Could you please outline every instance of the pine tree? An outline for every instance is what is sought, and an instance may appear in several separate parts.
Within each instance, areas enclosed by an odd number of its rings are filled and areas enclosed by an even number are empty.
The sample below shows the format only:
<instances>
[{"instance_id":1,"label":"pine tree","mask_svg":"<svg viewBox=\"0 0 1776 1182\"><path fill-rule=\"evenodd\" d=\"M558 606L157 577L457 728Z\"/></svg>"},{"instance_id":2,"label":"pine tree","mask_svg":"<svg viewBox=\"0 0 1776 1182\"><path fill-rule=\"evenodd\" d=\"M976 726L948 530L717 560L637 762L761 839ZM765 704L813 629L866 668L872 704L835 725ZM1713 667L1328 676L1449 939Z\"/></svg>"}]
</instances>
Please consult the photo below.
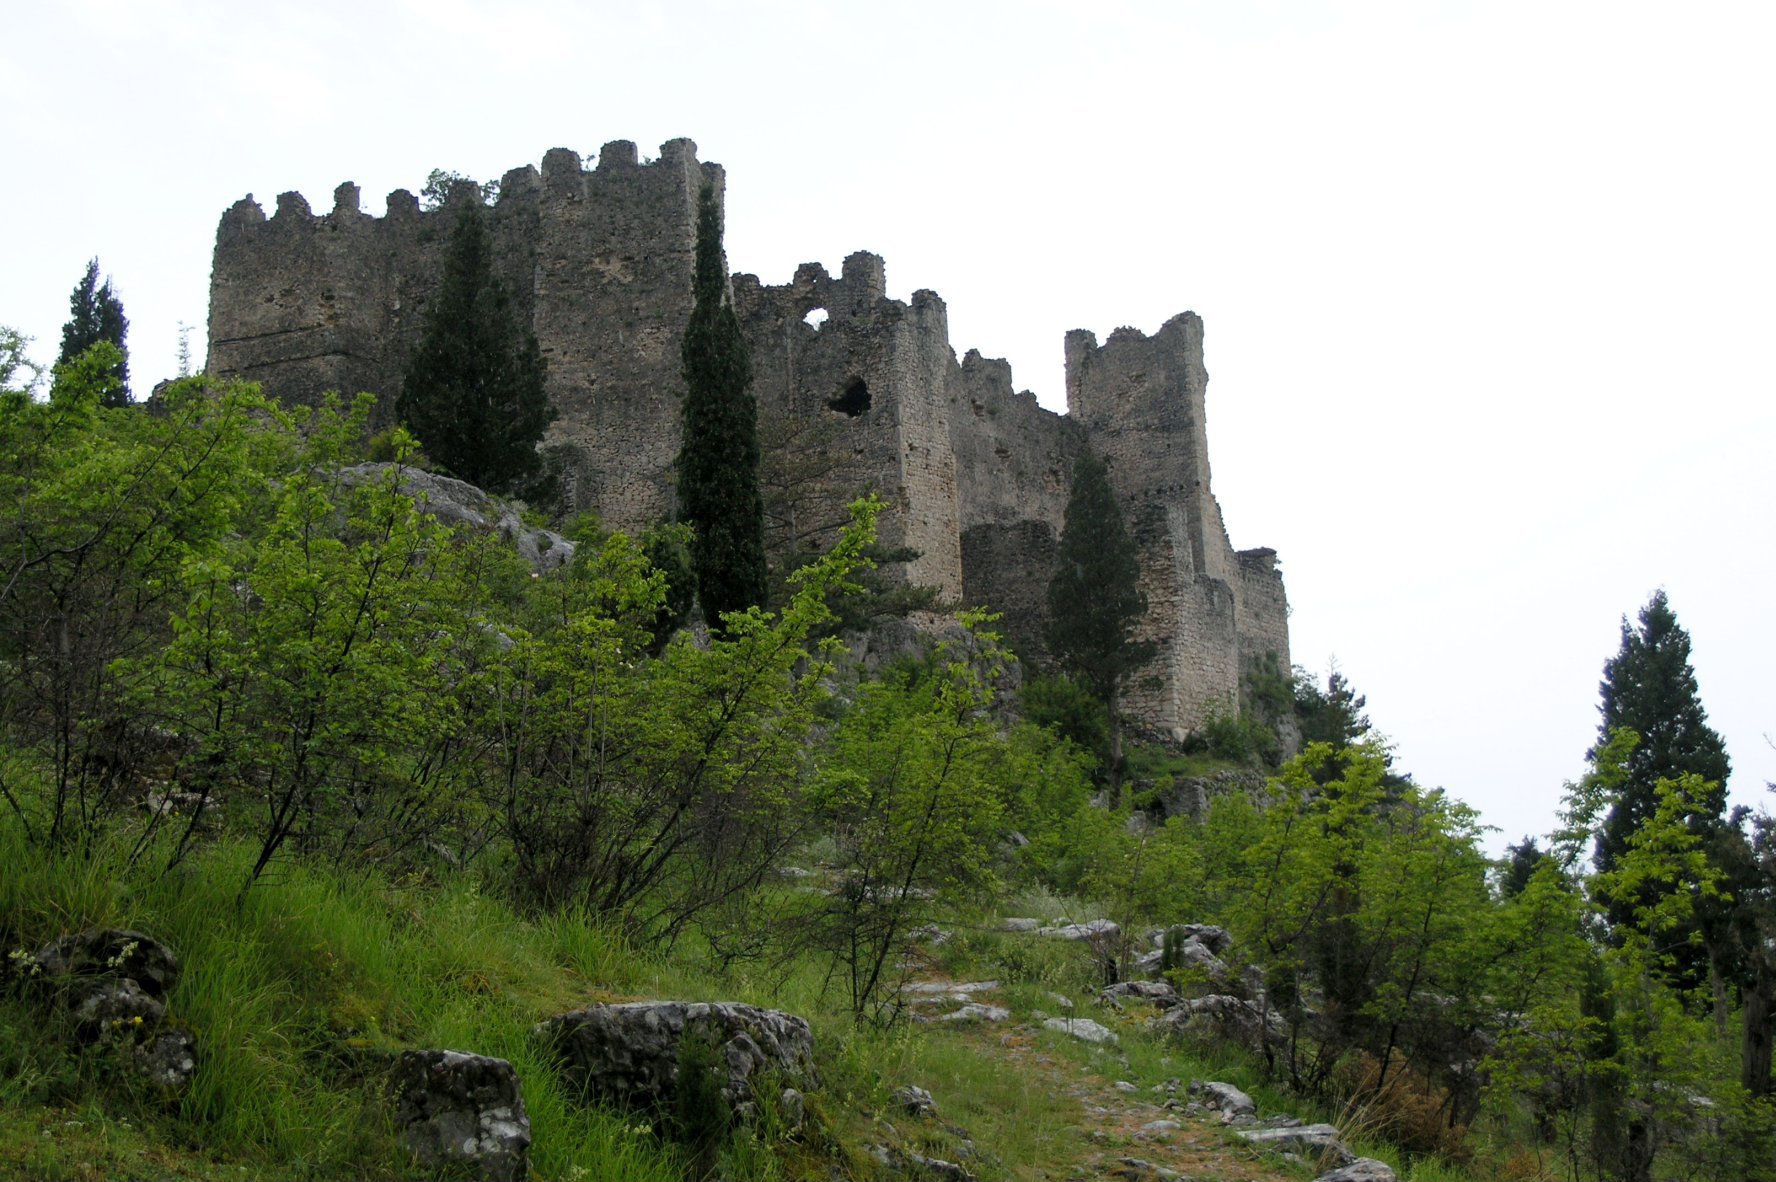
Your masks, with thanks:
<instances>
[{"instance_id":1,"label":"pine tree","mask_svg":"<svg viewBox=\"0 0 1776 1182\"><path fill-rule=\"evenodd\" d=\"M520 492L543 471L536 447L554 414L544 386L545 365L534 334L521 328L511 310L509 294L493 272L492 243L479 202L469 200L460 205L447 247L439 292L426 311L423 334L408 364L396 410L400 419L419 440L428 456L459 478L496 493Z\"/></svg>"},{"instance_id":2,"label":"pine tree","mask_svg":"<svg viewBox=\"0 0 1776 1182\"><path fill-rule=\"evenodd\" d=\"M75 288L70 299L70 318L63 327L61 351L56 365L67 365L98 341L108 341L117 347L122 357L111 372L116 381L109 386L104 402L108 407L129 405L127 346L125 342L129 324L122 305L112 289L112 280L108 275L100 285L97 257L90 260L82 280Z\"/></svg>"},{"instance_id":3,"label":"pine tree","mask_svg":"<svg viewBox=\"0 0 1776 1182\"><path fill-rule=\"evenodd\" d=\"M682 442L677 462L679 517L694 530L693 559L704 616L715 627L723 614L764 603L767 591L763 509L759 483L760 459L756 401L751 393L752 369L749 351L734 310L725 298L726 274L722 246L722 220L712 186L705 186L700 194L694 284L694 308L682 342L683 372L687 389L683 410Z\"/></svg>"},{"instance_id":4,"label":"pine tree","mask_svg":"<svg viewBox=\"0 0 1776 1182\"><path fill-rule=\"evenodd\" d=\"M1057 555L1057 569L1048 586L1048 642L1055 660L1105 705L1109 721L1111 754L1110 780L1113 798L1119 789L1122 760L1119 698L1129 676L1155 656L1157 645L1132 640L1132 629L1147 612L1147 600L1138 587L1139 565L1136 544L1126 528L1103 462L1088 451L1077 461Z\"/></svg>"},{"instance_id":5,"label":"pine tree","mask_svg":"<svg viewBox=\"0 0 1776 1182\"><path fill-rule=\"evenodd\" d=\"M1641 737L1628 760L1624 782L1598 836L1596 860L1599 870L1612 871L1628 847L1630 836L1654 814L1658 806L1657 783L1693 772L1716 786L1713 812L1694 821L1700 834L1719 824L1725 802L1724 787L1731 769L1721 736L1708 726L1690 660L1690 637L1677 621L1661 589L1640 612L1638 629L1623 619L1620 651L1605 666L1601 685L1599 740L1586 757L1594 759L1615 730L1627 727Z\"/></svg>"}]
</instances>

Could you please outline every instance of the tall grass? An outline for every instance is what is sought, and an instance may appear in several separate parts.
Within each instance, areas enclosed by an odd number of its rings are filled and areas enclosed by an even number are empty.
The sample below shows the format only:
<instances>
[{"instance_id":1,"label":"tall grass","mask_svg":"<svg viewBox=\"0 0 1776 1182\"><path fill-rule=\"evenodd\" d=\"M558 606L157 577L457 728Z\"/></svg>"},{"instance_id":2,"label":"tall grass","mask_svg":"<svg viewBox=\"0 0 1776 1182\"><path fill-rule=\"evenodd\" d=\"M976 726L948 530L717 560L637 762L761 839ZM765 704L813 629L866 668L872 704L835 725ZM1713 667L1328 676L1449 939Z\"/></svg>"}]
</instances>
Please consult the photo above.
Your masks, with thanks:
<instances>
[{"instance_id":1,"label":"tall grass","mask_svg":"<svg viewBox=\"0 0 1776 1182\"><path fill-rule=\"evenodd\" d=\"M200 1047L197 1077L175 1112L108 1091L42 1027L32 999L15 991L0 1002L0 1057L12 1084L0 1084L0 1107L16 1117L29 1102L104 1102L173 1143L195 1144L260 1176L409 1176L413 1168L390 1126L384 1085L388 1056L404 1047L442 1047L509 1058L520 1074L533 1127L532 1166L543 1177L653 1179L684 1176L682 1154L637 1117L581 1102L561 1085L531 1029L542 1018L620 989L646 990L659 966L627 949L618 935L586 915L564 915L533 922L465 880L438 887L399 887L371 877L339 877L289 862L243 897L239 894L253 855L246 846L221 843L166 876L127 866L124 846L97 848L88 856L56 856L26 845L9 826L0 825L0 929L8 949L31 950L66 932L97 926L135 927L170 945L180 956L184 972L169 998L169 1019L193 1033Z\"/></svg>"}]
</instances>

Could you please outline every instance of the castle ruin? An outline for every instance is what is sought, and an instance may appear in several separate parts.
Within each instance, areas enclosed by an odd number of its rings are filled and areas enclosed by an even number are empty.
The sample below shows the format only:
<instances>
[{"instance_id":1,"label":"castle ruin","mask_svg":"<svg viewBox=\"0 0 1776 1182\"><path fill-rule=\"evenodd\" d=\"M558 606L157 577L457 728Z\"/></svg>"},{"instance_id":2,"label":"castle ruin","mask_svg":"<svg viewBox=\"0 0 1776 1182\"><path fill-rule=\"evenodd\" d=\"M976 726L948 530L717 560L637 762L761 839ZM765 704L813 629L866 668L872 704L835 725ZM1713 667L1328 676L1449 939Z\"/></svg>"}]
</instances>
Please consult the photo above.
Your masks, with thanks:
<instances>
[{"instance_id":1,"label":"castle ruin","mask_svg":"<svg viewBox=\"0 0 1776 1182\"><path fill-rule=\"evenodd\" d=\"M733 303L752 347L761 420L813 428L841 486L878 489L893 507L880 526L884 545L917 551L897 577L939 587L945 598L1004 611L1003 629L1017 652L1041 658L1045 602L1075 459L1087 445L1103 458L1139 551L1149 612L1139 634L1159 644L1159 656L1129 690L1126 708L1153 728L1181 736L1263 664L1289 669L1286 593L1271 549L1232 550L1209 482L1201 319L1183 312L1151 336L1123 327L1102 343L1082 329L1066 335L1066 416L1013 389L1009 365L971 350L959 361L950 344L944 300L925 289L903 302L886 297L883 259L857 252L834 278L819 264L804 264L780 287L744 274L731 277ZM645 163L631 141L606 143L591 170L568 148L506 174L488 216L499 272L548 361L548 389L559 415L545 444L564 450L573 500L616 528L637 531L671 515L681 392L679 342L690 314L697 203L702 186L725 189L722 166L698 161L694 142L678 138ZM450 209L425 211L408 190L391 192L383 218L361 212L357 185L338 187L331 211L317 216L299 193L282 193L270 219L250 196L227 210L218 229L211 284L208 373L256 380L281 400L315 403L325 391L374 391L386 422L440 273Z\"/></svg>"}]
</instances>

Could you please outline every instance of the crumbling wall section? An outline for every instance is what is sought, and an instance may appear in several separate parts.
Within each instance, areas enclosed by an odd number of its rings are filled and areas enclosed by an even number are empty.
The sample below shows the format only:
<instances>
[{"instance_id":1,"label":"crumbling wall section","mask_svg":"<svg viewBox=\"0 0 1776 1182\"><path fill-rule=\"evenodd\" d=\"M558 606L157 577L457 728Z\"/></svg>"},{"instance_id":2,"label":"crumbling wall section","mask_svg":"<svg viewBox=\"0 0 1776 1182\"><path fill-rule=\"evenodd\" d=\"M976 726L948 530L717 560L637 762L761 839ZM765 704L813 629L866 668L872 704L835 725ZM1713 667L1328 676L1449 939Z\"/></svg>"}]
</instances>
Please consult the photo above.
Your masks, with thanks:
<instances>
[{"instance_id":1,"label":"crumbling wall section","mask_svg":"<svg viewBox=\"0 0 1776 1182\"><path fill-rule=\"evenodd\" d=\"M888 573L914 583L938 586L949 599L962 593L962 566L955 458L951 449L946 389L953 358L948 345L946 308L932 292L916 292L910 304L886 298L884 263L878 256L862 252L847 257L841 276L835 280L819 264L803 264L787 286L767 286L750 274L733 278L735 308L752 349L756 393L762 418L777 420L766 434L787 430L791 447L835 448L839 454L824 479L845 495L877 491L891 506L878 531L885 549L914 549L918 556Z\"/></svg>"}]
</instances>

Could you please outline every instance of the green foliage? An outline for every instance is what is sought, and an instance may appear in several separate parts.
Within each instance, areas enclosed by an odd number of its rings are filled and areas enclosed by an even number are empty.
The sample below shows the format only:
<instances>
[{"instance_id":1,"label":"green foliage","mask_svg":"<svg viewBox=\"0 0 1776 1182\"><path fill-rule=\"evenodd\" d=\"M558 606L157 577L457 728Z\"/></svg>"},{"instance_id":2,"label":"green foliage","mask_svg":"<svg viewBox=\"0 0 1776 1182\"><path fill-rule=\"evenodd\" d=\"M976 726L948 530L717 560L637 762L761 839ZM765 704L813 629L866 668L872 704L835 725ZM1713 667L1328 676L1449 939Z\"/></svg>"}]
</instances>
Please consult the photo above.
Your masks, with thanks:
<instances>
[{"instance_id":1,"label":"green foliage","mask_svg":"<svg viewBox=\"0 0 1776 1182\"><path fill-rule=\"evenodd\" d=\"M1297 670L1293 685L1294 711L1305 744L1325 743L1337 750L1359 741L1371 732L1370 720L1363 712L1367 698L1354 692L1341 672L1334 668L1328 674L1326 689L1322 690L1305 670Z\"/></svg>"},{"instance_id":2,"label":"green foliage","mask_svg":"<svg viewBox=\"0 0 1776 1182\"><path fill-rule=\"evenodd\" d=\"M1150 660L1157 649L1151 642L1134 642L1131 632L1148 608L1138 587L1139 569L1137 547L1124 526L1121 510L1110 487L1106 464L1088 451L1077 462L1057 556L1057 569L1047 591L1050 619L1048 640L1055 659L1111 708L1127 676Z\"/></svg>"},{"instance_id":3,"label":"green foliage","mask_svg":"<svg viewBox=\"0 0 1776 1182\"><path fill-rule=\"evenodd\" d=\"M704 186L699 202L693 310L682 343L683 374L686 383L681 444L677 462L679 515L694 531L693 555L699 596L710 627L720 629L727 614L764 604L768 592L764 544L764 513L759 482L758 413L751 390L752 367L747 344L727 295L721 217L713 187Z\"/></svg>"},{"instance_id":4,"label":"green foliage","mask_svg":"<svg viewBox=\"0 0 1776 1182\"><path fill-rule=\"evenodd\" d=\"M709 1177L713 1170L717 1154L730 1129L732 1113L723 1089L726 1064L715 1041L708 1033L687 1030L679 1045L674 1096L673 1135L690 1151L695 1179Z\"/></svg>"},{"instance_id":5,"label":"green foliage","mask_svg":"<svg viewBox=\"0 0 1776 1182\"><path fill-rule=\"evenodd\" d=\"M429 456L454 476L493 492L547 499L549 491L538 485L546 470L536 446L555 414L545 389L545 364L534 335L520 326L511 309L509 293L494 273L492 242L480 204L467 201L456 208L438 292L426 310L423 334L408 363L397 407L398 417L420 441Z\"/></svg>"},{"instance_id":6,"label":"green foliage","mask_svg":"<svg viewBox=\"0 0 1776 1182\"><path fill-rule=\"evenodd\" d=\"M1107 766L1110 756L1109 719L1103 703L1081 684L1067 677L1028 677L1019 690L1019 702L1026 718L1033 724L1053 731L1093 757L1100 767Z\"/></svg>"},{"instance_id":7,"label":"green foliage","mask_svg":"<svg viewBox=\"0 0 1776 1182\"><path fill-rule=\"evenodd\" d=\"M11 326L0 325L0 397L14 395L33 396L41 375L40 367L32 363L26 352L32 340Z\"/></svg>"},{"instance_id":8,"label":"green foliage","mask_svg":"<svg viewBox=\"0 0 1776 1182\"><path fill-rule=\"evenodd\" d=\"M929 670L902 668L880 682L864 685L834 735L832 754L814 788L817 813L831 827L838 850L839 887L815 930L816 945L831 957L854 1014L889 1021L899 1013L897 957L913 927L995 881L990 855L1008 806L1027 775L1036 771L1034 748L1004 743L992 709L1007 657L995 635L980 628L990 617L964 612L965 637L941 643Z\"/></svg>"},{"instance_id":9,"label":"green foliage","mask_svg":"<svg viewBox=\"0 0 1776 1182\"><path fill-rule=\"evenodd\" d=\"M104 370L107 380L103 388L103 405L115 407L129 405L130 399L126 338L129 324L121 303L113 291L111 277L99 283L99 265L96 257L90 261L81 281L70 296L70 318L63 327L61 348L57 362L58 367L73 364L99 342L109 343L115 350L115 355L104 355Z\"/></svg>"},{"instance_id":10,"label":"green foliage","mask_svg":"<svg viewBox=\"0 0 1776 1182\"><path fill-rule=\"evenodd\" d=\"M102 341L59 369L50 400L40 403L18 395L0 399L0 517L0 662L0 793L33 840L85 842L97 834L147 767L168 755L138 697L156 684L151 662L137 660L168 641L168 613L179 600L185 569L221 554L241 520L261 459L252 427L272 421L272 411L254 389L233 385L206 389L189 382L170 387L158 415L113 415L101 406L114 385L115 346Z\"/></svg>"},{"instance_id":11,"label":"green foliage","mask_svg":"<svg viewBox=\"0 0 1776 1182\"><path fill-rule=\"evenodd\" d=\"M702 647L683 634L655 660L642 660L666 592L666 576L620 533L538 587L549 607L494 667L484 690L487 713L477 723L496 756L499 775L489 783L489 806L511 846L517 883L525 899L548 908L577 904L620 920L632 931L672 938L707 909L755 886L803 832L798 802L806 742L829 670L821 648L809 648L810 631L827 618L826 597L858 563L881 505L872 501L854 505L854 522L833 552L799 574L796 595L777 618L753 609L732 614L725 634Z\"/></svg>"},{"instance_id":12,"label":"green foliage","mask_svg":"<svg viewBox=\"0 0 1776 1182\"><path fill-rule=\"evenodd\" d=\"M480 204L491 204L497 200L500 192L500 181L477 182L473 178L451 170L433 169L428 175L419 195L421 208L428 211L445 207L451 200L453 195L463 186L473 186L473 201Z\"/></svg>"},{"instance_id":13,"label":"green foliage","mask_svg":"<svg viewBox=\"0 0 1776 1182\"><path fill-rule=\"evenodd\" d=\"M1234 700L1226 699L1213 703L1206 709L1204 718L1191 737L1211 756L1234 763L1257 767L1274 766L1280 760L1281 747L1275 730L1255 714L1242 711Z\"/></svg>"},{"instance_id":14,"label":"green foliage","mask_svg":"<svg viewBox=\"0 0 1776 1182\"><path fill-rule=\"evenodd\" d=\"M1145 596L1139 589L1138 549L1125 526L1103 461L1087 450L1077 461L1057 554L1056 571L1047 588L1048 625L1047 640L1056 662L1105 704L1110 734L1109 778L1112 798L1119 796L1122 768L1120 693L1126 681L1138 669L1152 660L1158 649L1154 642L1133 640L1133 631L1148 609Z\"/></svg>"},{"instance_id":15,"label":"green foliage","mask_svg":"<svg viewBox=\"0 0 1776 1182\"><path fill-rule=\"evenodd\" d=\"M1627 852L1637 830L1651 819L1660 807L1659 783L1693 775L1714 787L1695 796L1687 824L1700 835L1720 825L1725 800L1724 789L1730 767L1722 739L1707 723L1689 660L1690 637L1677 622L1663 591L1658 591L1640 613L1638 628L1623 620L1620 652L1605 665L1601 686L1599 741L1586 756L1596 758L1617 730L1630 730L1640 737L1623 766L1623 776L1598 833L1596 859L1599 871L1610 873ZM1626 922L1634 904L1626 899L1609 905L1612 923Z\"/></svg>"},{"instance_id":16,"label":"green foliage","mask_svg":"<svg viewBox=\"0 0 1776 1182\"><path fill-rule=\"evenodd\" d=\"M694 537L689 527L679 523L662 523L650 529L641 538L642 551L651 566L665 576L664 594L652 625L656 649L664 644L688 619L695 603L697 585L692 553Z\"/></svg>"}]
</instances>

